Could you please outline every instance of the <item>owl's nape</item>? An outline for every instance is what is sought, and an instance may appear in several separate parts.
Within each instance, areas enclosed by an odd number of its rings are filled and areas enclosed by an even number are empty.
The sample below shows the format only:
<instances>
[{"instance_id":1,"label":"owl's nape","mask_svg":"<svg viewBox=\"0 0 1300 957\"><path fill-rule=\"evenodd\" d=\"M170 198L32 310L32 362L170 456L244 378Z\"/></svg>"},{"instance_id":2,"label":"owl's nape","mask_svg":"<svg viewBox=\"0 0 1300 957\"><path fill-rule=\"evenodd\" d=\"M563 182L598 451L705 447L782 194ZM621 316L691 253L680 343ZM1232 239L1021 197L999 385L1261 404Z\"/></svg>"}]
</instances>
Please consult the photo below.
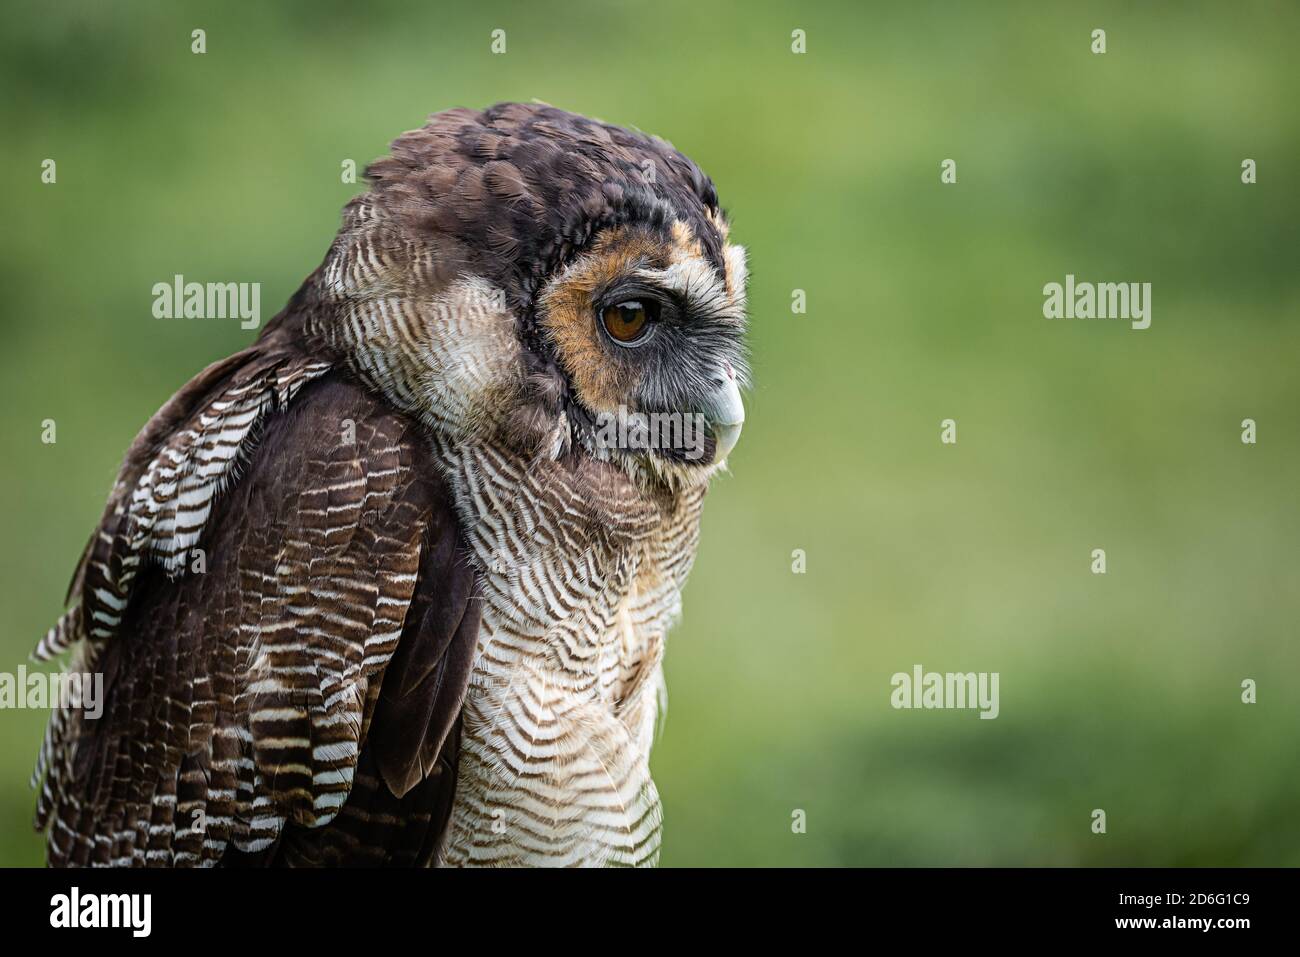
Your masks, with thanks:
<instances>
[{"instance_id":1,"label":"owl's nape","mask_svg":"<svg viewBox=\"0 0 1300 957\"><path fill-rule=\"evenodd\" d=\"M37 647L38 659L72 650L72 670L104 673L108 708L94 722L72 707L54 711L37 764L38 814L51 864L153 865L277 864L654 864L659 852L660 802L647 764L663 687L664 647L698 543L703 494L737 437L744 415L745 256L729 236L713 185L692 161L661 140L534 103L438 113L368 169L369 189L345 206L342 228L320 266L250 348L208 367L163 406L133 444L74 576L68 610ZM667 417L670 443L644 447L636 430L609 438L601 429L632 416ZM704 437L684 430L700 418Z\"/></svg>"}]
</instances>

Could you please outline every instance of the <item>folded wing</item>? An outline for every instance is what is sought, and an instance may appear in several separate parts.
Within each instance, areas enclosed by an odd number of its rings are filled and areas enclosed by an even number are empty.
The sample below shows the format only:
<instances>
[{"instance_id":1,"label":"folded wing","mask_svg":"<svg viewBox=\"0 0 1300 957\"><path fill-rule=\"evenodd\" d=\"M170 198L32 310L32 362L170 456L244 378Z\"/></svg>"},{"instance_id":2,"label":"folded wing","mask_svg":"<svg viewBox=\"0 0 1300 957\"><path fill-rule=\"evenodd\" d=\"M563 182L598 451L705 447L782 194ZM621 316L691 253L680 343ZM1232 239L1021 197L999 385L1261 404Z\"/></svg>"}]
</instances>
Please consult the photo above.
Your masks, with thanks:
<instances>
[{"instance_id":1,"label":"folded wing","mask_svg":"<svg viewBox=\"0 0 1300 957\"><path fill-rule=\"evenodd\" d=\"M454 795L458 720L479 629L474 574L464 559L452 504L417 425L321 363L254 349L208 369L159 412L137 439L72 583L69 611L39 645L38 658L74 648L70 670L103 673L106 704L97 720L73 708L54 712L38 764L38 827L47 828L51 864L422 863L432 859Z\"/></svg>"}]
</instances>

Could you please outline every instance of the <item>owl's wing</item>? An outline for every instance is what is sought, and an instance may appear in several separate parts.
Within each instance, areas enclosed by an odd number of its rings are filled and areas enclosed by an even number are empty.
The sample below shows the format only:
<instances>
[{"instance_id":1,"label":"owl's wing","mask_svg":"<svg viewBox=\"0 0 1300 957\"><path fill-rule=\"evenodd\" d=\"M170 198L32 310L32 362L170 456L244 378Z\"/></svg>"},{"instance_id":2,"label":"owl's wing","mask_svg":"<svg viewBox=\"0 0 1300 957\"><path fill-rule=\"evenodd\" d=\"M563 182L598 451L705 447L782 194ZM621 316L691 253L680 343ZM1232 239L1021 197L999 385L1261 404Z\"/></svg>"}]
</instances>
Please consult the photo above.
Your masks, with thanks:
<instances>
[{"instance_id":1,"label":"owl's wing","mask_svg":"<svg viewBox=\"0 0 1300 957\"><path fill-rule=\"evenodd\" d=\"M51 864L422 863L434 857L454 793L458 721L479 627L474 574L461 551L454 507L416 425L321 363L252 349L202 373L159 412L136 440L72 583L71 609L39 645L38 658L75 647L70 672L103 674L102 716L69 706L54 711L38 765L37 827L47 828Z\"/></svg>"}]
</instances>

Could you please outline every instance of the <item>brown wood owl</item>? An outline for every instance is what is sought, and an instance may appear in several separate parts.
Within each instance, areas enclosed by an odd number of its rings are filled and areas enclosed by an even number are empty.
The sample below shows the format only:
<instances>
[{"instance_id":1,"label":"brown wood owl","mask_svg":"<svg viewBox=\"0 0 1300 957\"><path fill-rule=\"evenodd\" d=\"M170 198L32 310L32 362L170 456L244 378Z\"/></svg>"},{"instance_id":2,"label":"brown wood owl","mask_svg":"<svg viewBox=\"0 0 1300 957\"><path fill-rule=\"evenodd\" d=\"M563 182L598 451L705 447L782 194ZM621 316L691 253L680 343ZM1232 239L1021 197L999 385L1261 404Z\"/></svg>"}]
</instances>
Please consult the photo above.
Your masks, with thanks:
<instances>
[{"instance_id":1,"label":"brown wood owl","mask_svg":"<svg viewBox=\"0 0 1300 957\"><path fill-rule=\"evenodd\" d=\"M36 650L43 660L71 648L70 671L103 673L106 697L100 718L70 707L54 712L37 766L38 816L52 864L143 865L284 864L606 865L655 863L660 843L660 802L647 765L663 687L663 646L697 548L702 497L744 422L745 252L732 243L712 182L667 142L538 104L440 112L367 169L369 189L346 206L342 226L324 261L248 349L208 367L165 404L134 441L71 584L68 610Z\"/></svg>"}]
</instances>

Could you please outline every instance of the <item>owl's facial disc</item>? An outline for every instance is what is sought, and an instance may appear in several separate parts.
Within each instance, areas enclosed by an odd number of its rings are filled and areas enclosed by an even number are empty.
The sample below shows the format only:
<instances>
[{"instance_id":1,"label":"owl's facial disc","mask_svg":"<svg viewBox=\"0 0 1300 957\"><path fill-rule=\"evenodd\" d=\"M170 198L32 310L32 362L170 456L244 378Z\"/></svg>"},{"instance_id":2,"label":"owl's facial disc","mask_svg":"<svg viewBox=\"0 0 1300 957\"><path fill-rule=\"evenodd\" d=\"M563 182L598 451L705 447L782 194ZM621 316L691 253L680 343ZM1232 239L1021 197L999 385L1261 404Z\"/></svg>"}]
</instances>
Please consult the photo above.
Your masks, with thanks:
<instances>
[{"instance_id":1,"label":"owl's facial disc","mask_svg":"<svg viewBox=\"0 0 1300 957\"><path fill-rule=\"evenodd\" d=\"M645 421L633 423L645 433L644 450L669 459L696 464L720 463L737 443L744 421L744 406L734 367L724 354L703 384L693 383L676 394L681 409L665 408L672 401L659 390L666 383L642 381L635 391L636 407ZM647 267L598 296L593 306L598 326L609 343L623 350L653 349L656 336L668 321L686 327L686 337L690 336L689 319L693 305L686 296L673 293L670 286L660 284L666 278ZM673 363L676 350L691 349L693 342L677 342L668 356L646 358L646 364L665 359L664 365ZM683 333L676 329L662 335L680 337ZM636 445L636 435L627 444Z\"/></svg>"},{"instance_id":2,"label":"owl's facial disc","mask_svg":"<svg viewBox=\"0 0 1300 957\"><path fill-rule=\"evenodd\" d=\"M744 255L740 247L726 246L722 268L708 261L680 222L668 234L642 227L621 227L601 236L589 251L553 280L543 294L539 314L580 410L574 427L579 444L600 458L639 463L651 473L670 480L697 481L721 463L737 442L745 417L740 391L745 381Z\"/></svg>"}]
</instances>

